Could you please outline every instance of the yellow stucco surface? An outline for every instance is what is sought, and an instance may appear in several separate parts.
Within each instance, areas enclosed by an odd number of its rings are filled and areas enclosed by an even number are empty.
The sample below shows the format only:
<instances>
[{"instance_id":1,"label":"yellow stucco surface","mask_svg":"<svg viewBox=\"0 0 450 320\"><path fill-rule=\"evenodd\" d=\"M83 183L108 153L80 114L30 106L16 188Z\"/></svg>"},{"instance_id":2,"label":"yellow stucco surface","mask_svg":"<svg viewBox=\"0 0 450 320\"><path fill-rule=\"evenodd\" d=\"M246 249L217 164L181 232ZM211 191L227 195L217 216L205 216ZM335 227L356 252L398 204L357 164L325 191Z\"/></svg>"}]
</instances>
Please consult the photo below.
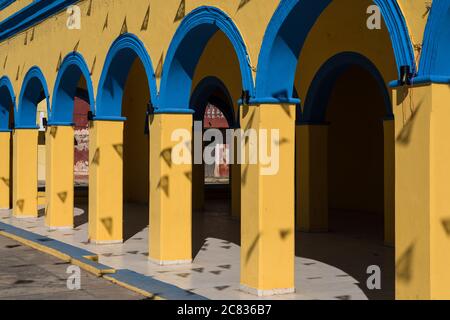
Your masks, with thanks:
<instances>
[{"instance_id":1,"label":"yellow stucco surface","mask_svg":"<svg viewBox=\"0 0 450 320\"><path fill-rule=\"evenodd\" d=\"M13 189L13 214L17 217L37 217L38 213L37 202L38 198L37 179L37 141L38 131L36 130L20 129L13 132Z\"/></svg>"},{"instance_id":2,"label":"yellow stucco surface","mask_svg":"<svg viewBox=\"0 0 450 320\"><path fill-rule=\"evenodd\" d=\"M0 208L9 209L11 205L11 200L10 193L12 181L11 178L10 154L11 142L11 132L0 132L0 153L2 156L0 162Z\"/></svg>"}]
</instances>

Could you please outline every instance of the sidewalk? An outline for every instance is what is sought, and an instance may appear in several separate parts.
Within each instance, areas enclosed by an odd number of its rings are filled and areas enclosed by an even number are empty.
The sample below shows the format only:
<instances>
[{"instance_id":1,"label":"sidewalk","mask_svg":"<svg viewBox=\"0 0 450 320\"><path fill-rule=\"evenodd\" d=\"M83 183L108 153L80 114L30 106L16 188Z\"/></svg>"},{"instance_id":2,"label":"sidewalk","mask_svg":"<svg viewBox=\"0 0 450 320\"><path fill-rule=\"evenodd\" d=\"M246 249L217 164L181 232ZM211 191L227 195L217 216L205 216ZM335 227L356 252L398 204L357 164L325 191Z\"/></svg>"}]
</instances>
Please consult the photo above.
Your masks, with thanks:
<instances>
[{"instance_id":1,"label":"sidewalk","mask_svg":"<svg viewBox=\"0 0 450 320\"><path fill-rule=\"evenodd\" d=\"M74 230L58 231L48 230L44 225L44 218L21 220L12 217L9 210L0 211L0 222L50 238L96 254L100 263L115 269L136 273L132 277L135 281L138 276L158 281L183 290L188 298L204 297L210 299L306 299L389 299L393 298L393 285L387 284L393 276L389 260L393 257L393 249L385 247L380 243L374 242L369 233L366 237L360 235L357 242L354 237L343 237L340 233L317 234L299 234L297 248L303 254L295 258L296 280L296 294L261 298L239 291L240 272L239 222L233 220L219 211L209 210L195 225L194 231L201 241L193 264L177 266L158 266L148 261L148 246L147 241L148 227L133 227L136 231L124 244L99 246L88 243L86 212L80 207L75 210L77 226ZM373 263L380 265L385 272L384 291L373 293L365 289L366 268ZM138 220L138 216L144 217L147 213L147 206L127 205L125 209L126 215L131 215ZM117 272L124 279L130 276ZM354 261L349 259L349 255L355 257Z\"/></svg>"}]
</instances>

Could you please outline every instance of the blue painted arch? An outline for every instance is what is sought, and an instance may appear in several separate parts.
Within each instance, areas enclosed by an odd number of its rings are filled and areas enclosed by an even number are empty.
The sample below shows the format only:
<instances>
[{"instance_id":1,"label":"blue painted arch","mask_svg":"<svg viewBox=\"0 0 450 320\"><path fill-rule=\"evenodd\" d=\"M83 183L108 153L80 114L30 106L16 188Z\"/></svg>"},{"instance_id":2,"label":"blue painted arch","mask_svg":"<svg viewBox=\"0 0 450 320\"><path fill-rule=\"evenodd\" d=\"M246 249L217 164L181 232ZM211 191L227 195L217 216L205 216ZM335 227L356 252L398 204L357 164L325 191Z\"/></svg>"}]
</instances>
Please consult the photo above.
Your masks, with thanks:
<instances>
[{"instance_id":1,"label":"blue painted arch","mask_svg":"<svg viewBox=\"0 0 450 320\"><path fill-rule=\"evenodd\" d=\"M41 101L45 100L47 105L47 111L50 115L49 92L45 78L41 70L37 66L33 66L27 73L22 84L19 100L19 105L15 117L15 129L28 129L37 128L36 118L37 120L37 106Z\"/></svg>"},{"instance_id":2,"label":"blue painted arch","mask_svg":"<svg viewBox=\"0 0 450 320\"><path fill-rule=\"evenodd\" d=\"M116 120L120 121L125 120L122 116L122 101L125 88L129 73L132 66L136 59L140 60L146 72L151 101L155 104L157 91L154 71L152 63L147 51L141 40L137 36L127 33L120 36L112 45L107 55L98 87L95 114L95 119L100 120Z\"/></svg>"},{"instance_id":3,"label":"blue painted arch","mask_svg":"<svg viewBox=\"0 0 450 320\"><path fill-rule=\"evenodd\" d=\"M279 5L266 30L259 58L256 85L256 99L255 103L260 102L299 102L292 98L296 70L299 56L308 35L319 17L332 1L328 0L281 0ZM378 5L380 9L390 34L392 44L399 72L400 66L408 65L414 73L416 69L413 49L404 17L396 1L392 0L373 0L374 4Z\"/></svg>"},{"instance_id":4,"label":"blue painted arch","mask_svg":"<svg viewBox=\"0 0 450 320\"><path fill-rule=\"evenodd\" d=\"M252 97L254 93L254 83L248 53L243 39L232 19L219 9L207 6L203 6L194 10L184 18L176 32L170 45L165 60L161 82L159 102L157 112L191 112L189 104L192 82L195 70L201 55L208 42L215 33L219 31L223 32L233 46L239 62L241 73L241 77L243 90L248 90Z\"/></svg>"},{"instance_id":5,"label":"blue painted arch","mask_svg":"<svg viewBox=\"0 0 450 320\"><path fill-rule=\"evenodd\" d=\"M304 106L303 112L298 120L299 123L316 124L325 122L328 103L335 84L339 77L352 66L356 66L360 67L369 73L376 82L384 100L385 114L385 119L393 119L393 115L391 99L387 86L381 74L373 63L361 54L353 52L343 52L332 57L326 62L322 66L317 73L308 91Z\"/></svg>"},{"instance_id":6,"label":"blue painted arch","mask_svg":"<svg viewBox=\"0 0 450 320\"><path fill-rule=\"evenodd\" d=\"M15 100L16 100L12 84L8 77L4 76L5 77L0 78L0 132L10 131L10 122L11 110L13 114L16 107L15 106Z\"/></svg>"},{"instance_id":7,"label":"blue painted arch","mask_svg":"<svg viewBox=\"0 0 450 320\"><path fill-rule=\"evenodd\" d=\"M450 51L450 1L446 0L435 0L433 2L425 30L419 71L419 77L415 82L425 82L450 83L450 61L449 57Z\"/></svg>"},{"instance_id":8,"label":"blue painted arch","mask_svg":"<svg viewBox=\"0 0 450 320\"><path fill-rule=\"evenodd\" d=\"M191 96L190 103L191 109L194 110L194 120L199 121L203 121L204 116L207 105L210 102L214 103L222 112L226 118L230 126L232 127L236 125L235 113L233 107L233 101L229 92L224 83L216 77L210 76L202 79L196 87ZM211 95L218 92L219 92L220 96L211 101Z\"/></svg>"},{"instance_id":9,"label":"blue painted arch","mask_svg":"<svg viewBox=\"0 0 450 320\"><path fill-rule=\"evenodd\" d=\"M55 84L52 101L52 106L49 124L52 125L72 125L73 123L74 99L76 95L79 81L83 77L86 81L89 103L91 107L95 106L94 93L89 70L85 61L81 55L75 51L66 56L61 65L58 74Z\"/></svg>"}]
</instances>

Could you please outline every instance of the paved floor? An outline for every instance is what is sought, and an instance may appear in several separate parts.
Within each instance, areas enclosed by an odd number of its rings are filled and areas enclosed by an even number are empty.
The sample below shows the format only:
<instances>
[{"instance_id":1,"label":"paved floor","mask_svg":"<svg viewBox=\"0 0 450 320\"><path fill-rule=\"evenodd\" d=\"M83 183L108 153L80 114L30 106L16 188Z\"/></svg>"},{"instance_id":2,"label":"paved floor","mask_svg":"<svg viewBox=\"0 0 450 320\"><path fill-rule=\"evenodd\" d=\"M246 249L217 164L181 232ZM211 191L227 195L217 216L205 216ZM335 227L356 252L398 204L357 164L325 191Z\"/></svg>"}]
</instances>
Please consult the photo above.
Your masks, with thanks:
<instances>
[{"instance_id":1,"label":"paved floor","mask_svg":"<svg viewBox=\"0 0 450 320\"><path fill-rule=\"evenodd\" d=\"M67 231L52 231L45 227L44 218L21 220L11 217L11 212L7 210L0 211L0 221L97 253L100 257L100 262L118 269L129 269L211 299L253 299L257 297L239 291L240 271L240 222L229 218L227 203L218 199L207 204L205 212L193 214L193 246L195 257L193 264L177 266L158 266L148 261L148 209L146 205L127 204L124 209L124 232L126 236L124 244L98 246L88 243L87 225L87 203L78 202L75 214L76 229ZM279 299L394 299L394 249L383 245L383 220L369 214L346 212L331 212L330 217L331 232L319 234L297 233L295 266L296 278L296 293L270 298ZM378 265L382 271L382 290L371 291L366 287L368 277L367 268L372 265Z\"/></svg>"},{"instance_id":2,"label":"paved floor","mask_svg":"<svg viewBox=\"0 0 450 320\"><path fill-rule=\"evenodd\" d=\"M99 278L81 270L81 290L69 290L67 287L67 281L70 274L65 273L70 265L48 255L22 245L16 242L0 236L0 300L141 300L145 298L128 290L113 284L105 279Z\"/></svg>"}]
</instances>

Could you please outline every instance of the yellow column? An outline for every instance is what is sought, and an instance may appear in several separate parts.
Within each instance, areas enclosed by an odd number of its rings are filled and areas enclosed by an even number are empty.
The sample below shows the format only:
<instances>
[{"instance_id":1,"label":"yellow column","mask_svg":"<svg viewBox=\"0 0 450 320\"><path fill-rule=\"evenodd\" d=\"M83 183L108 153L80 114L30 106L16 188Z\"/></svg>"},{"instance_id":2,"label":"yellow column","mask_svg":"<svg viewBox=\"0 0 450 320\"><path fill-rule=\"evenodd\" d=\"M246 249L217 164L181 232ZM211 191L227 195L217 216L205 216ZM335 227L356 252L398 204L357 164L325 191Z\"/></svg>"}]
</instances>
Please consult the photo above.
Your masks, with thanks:
<instances>
[{"instance_id":1,"label":"yellow column","mask_svg":"<svg viewBox=\"0 0 450 320\"><path fill-rule=\"evenodd\" d=\"M38 194L37 159L38 129L15 129L13 133L13 216L20 218L38 217L38 206L37 202Z\"/></svg>"},{"instance_id":2,"label":"yellow column","mask_svg":"<svg viewBox=\"0 0 450 320\"><path fill-rule=\"evenodd\" d=\"M296 127L296 183L297 187L296 192L297 229L306 232L328 232L328 125L324 124L311 125L303 124Z\"/></svg>"},{"instance_id":3,"label":"yellow column","mask_svg":"<svg viewBox=\"0 0 450 320\"><path fill-rule=\"evenodd\" d=\"M151 117L150 148L150 214L149 257L152 261L161 265L190 263L192 259L192 166L191 161L192 115L184 114L156 114Z\"/></svg>"},{"instance_id":4,"label":"yellow column","mask_svg":"<svg viewBox=\"0 0 450 320\"><path fill-rule=\"evenodd\" d=\"M230 173L231 195L231 218L238 220L241 218L241 166L235 162L230 165Z\"/></svg>"},{"instance_id":5,"label":"yellow column","mask_svg":"<svg viewBox=\"0 0 450 320\"><path fill-rule=\"evenodd\" d=\"M241 218L241 165L238 160L238 148L240 148L239 142L236 136L233 137L234 149L234 158L230 167L230 173L231 195L231 216L233 219L240 220ZM235 128L236 130L240 128Z\"/></svg>"},{"instance_id":6,"label":"yellow column","mask_svg":"<svg viewBox=\"0 0 450 320\"><path fill-rule=\"evenodd\" d=\"M271 163L264 164L260 156L256 164L252 164L248 152L245 160L241 166L242 170L241 187L242 194L241 209L241 284L242 290L261 296L294 292L294 271L295 207L294 203L295 197L295 129L296 109L295 105L263 105L259 106L242 106L241 111L241 127L245 134L253 135L248 130L252 129L256 131L256 135L261 135L266 128L267 139L259 139L255 142L253 138L245 139L245 149L257 145L260 152L262 146L267 148L274 158ZM279 150L279 157L275 156L277 146ZM275 170L268 170L271 164Z\"/></svg>"},{"instance_id":7,"label":"yellow column","mask_svg":"<svg viewBox=\"0 0 450 320\"><path fill-rule=\"evenodd\" d=\"M395 124L394 120L385 120L384 123L384 227L385 231L384 232L385 244L388 246L394 246L395 242Z\"/></svg>"},{"instance_id":8,"label":"yellow column","mask_svg":"<svg viewBox=\"0 0 450 320\"><path fill-rule=\"evenodd\" d=\"M52 126L47 129L46 136L46 195L47 199L46 220L46 225L51 228L73 228L74 220L74 130L72 126Z\"/></svg>"},{"instance_id":9,"label":"yellow column","mask_svg":"<svg viewBox=\"0 0 450 320\"><path fill-rule=\"evenodd\" d=\"M398 88L394 91L393 97L395 118L396 184L395 189L396 199L395 203L396 211L395 231L396 239L396 299L450 299L450 273L448 272L450 264L450 203L449 199L450 187L450 145L448 141L450 130L448 123L450 112L448 105L450 98L450 86L442 84L431 84L416 87L412 89Z\"/></svg>"},{"instance_id":10,"label":"yellow column","mask_svg":"<svg viewBox=\"0 0 450 320\"><path fill-rule=\"evenodd\" d=\"M0 154L2 155L0 159L0 209L11 209L11 188L10 165L10 158L11 134L9 131L5 132L0 132Z\"/></svg>"},{"instance_id":11,"label":"yellow column","mask_svg":"<svg viewBox=\"0 0 450 320\"><path fill-rule=\"evenodd\" d=\"M205 190L204 192L205 185L204 181L205 177L204 165L203 164L199 164L195 165L194 163L193 168L193 180L192 185L193 191L192 189L193 195L192 199L193 203L193 210L196 211L201 211L204 209L205 195Z\"/></svg>"},{"instance_id":12,"label":"yellow column","mask_svg":"<svg viewBox=\"0 0 450 320\"><path fill-rule=\"evenodd\" d=\"M89 156L90 160L89 175L89 238L92 243L103 244L119 243L123 242L123 135L124 123L121 121L110 121L96 120L90 123L90 137Z\"/></svg>"}]
</instances>

